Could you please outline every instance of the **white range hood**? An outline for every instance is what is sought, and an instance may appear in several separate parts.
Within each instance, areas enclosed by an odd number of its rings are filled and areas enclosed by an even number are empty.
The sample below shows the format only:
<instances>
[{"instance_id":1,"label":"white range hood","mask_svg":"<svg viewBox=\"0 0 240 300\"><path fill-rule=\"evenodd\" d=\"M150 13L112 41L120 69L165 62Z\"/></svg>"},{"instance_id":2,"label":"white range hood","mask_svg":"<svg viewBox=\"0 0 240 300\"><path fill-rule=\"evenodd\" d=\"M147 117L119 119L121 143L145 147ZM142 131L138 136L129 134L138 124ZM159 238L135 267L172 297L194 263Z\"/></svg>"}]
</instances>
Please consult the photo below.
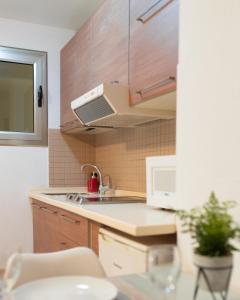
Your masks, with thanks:
<instances>
[{"instance_id":1,"label":"white range hood","mask_svg":"<svg viewBox=\"0 0 240 300\"><path fill-rule=\"evenodd\" d=\"M81 123L82 129L90 132L89 128L108 129L140 126L149 122L161 119L171 119L175 117L175 111L141 108L129 105L129 88L118 84L105 84L105 83L98 86L92 90L71 102L71 108ZM97 130L97 132L101 132L101 130Z\"/></svg>"}]
</instances>

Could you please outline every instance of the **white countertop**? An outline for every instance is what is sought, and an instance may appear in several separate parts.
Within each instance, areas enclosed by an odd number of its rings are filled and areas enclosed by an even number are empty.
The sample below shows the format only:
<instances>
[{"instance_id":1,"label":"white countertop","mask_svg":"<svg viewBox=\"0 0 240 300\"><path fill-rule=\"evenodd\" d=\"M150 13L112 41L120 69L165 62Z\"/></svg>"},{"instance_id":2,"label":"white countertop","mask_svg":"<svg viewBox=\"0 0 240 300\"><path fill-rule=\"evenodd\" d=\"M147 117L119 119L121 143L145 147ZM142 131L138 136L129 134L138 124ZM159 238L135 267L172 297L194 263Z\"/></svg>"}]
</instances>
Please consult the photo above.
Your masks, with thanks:
<instances>
[{"instance_id":1,"label":"white countertop","mask_svg":"<svg viewBox=\"0 0 240 300\"><path fill-rule=\"evenodd\" d=\"M40 189L32 190L29 195L32 198L77 214L128 234L135 236L146 236L176 233L175 217L173 213L151 208L142 203L111 204L100 204L80 205L76 203L72 203L62 200L55 200L51 198L52 197L44 194L45 193L66 193L85 192L87 188L49 188L45 189ZM115 195L122 196L145 196L141 193L122 191L116 191Z\"/></svg>"}]
</instances>

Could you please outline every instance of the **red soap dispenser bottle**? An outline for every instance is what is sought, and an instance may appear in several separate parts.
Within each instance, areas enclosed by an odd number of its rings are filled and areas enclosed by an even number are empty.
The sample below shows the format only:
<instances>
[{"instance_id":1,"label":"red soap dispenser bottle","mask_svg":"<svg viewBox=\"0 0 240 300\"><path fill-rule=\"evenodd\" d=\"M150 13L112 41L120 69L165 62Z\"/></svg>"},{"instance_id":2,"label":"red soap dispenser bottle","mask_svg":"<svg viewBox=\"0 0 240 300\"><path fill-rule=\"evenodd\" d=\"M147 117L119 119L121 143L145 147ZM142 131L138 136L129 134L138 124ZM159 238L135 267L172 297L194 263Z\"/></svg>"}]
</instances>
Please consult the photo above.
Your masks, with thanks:
<instances>
[{"instance_id":1,"label":"red soap dispenser bottle","mask_svg":"<svg viewBox=\"0 0 240 300\"><path fill-rule=\"evenodd\" d=\"M89 178L87 183L88 191L89 192L94 193L98 192L99 188L99 183L97 173L93 172L92 174L91 172L90 178Z\"/></svg>"}]
</instances>

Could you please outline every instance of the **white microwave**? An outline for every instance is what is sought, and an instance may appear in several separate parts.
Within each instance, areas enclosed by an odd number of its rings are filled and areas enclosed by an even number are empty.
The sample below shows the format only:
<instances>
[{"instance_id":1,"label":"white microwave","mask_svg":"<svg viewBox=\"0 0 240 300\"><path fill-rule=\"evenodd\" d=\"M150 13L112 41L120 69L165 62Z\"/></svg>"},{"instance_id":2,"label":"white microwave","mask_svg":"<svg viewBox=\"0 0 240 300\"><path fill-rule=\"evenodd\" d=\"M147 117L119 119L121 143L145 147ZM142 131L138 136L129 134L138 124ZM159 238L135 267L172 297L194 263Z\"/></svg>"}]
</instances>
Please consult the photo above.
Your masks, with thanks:
<instances>
[{"instance_id":1,"label":"white microwave","mask_svg":"<svg viewBox=\"0 0 240 300\"><path fill-rule=\"evenodd\" d=\"M146 157L146 175L147 197L147 205L154 207L168 209L176 209L176 158L175 154L170 156L162 156Z\"/></svg>"}]
</instances>

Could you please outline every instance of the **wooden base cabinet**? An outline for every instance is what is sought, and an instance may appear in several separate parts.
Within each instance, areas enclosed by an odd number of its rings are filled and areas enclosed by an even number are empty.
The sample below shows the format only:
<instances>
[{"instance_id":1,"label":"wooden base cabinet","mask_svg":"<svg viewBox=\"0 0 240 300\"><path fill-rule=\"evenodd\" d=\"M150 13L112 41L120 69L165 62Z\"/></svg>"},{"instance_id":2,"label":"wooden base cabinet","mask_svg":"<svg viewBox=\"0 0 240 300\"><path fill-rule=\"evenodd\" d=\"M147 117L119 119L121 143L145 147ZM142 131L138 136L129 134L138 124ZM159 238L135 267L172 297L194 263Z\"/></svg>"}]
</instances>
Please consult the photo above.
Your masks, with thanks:
<instances>
[{"instance_id":1,"label":"wooden base cabinet","mask_svg":"<svg viewBox=\"0 0 240 300\"><path fill-rule=\"evenodd\" d=\"M33 229L34 251L36 253L42 253L58 251L80 246L92 248L98 255L98 235L100 224L90 221L87 219L75 214L44 203L37 200L32 200Z\"/></svg>"}]
</instances>

